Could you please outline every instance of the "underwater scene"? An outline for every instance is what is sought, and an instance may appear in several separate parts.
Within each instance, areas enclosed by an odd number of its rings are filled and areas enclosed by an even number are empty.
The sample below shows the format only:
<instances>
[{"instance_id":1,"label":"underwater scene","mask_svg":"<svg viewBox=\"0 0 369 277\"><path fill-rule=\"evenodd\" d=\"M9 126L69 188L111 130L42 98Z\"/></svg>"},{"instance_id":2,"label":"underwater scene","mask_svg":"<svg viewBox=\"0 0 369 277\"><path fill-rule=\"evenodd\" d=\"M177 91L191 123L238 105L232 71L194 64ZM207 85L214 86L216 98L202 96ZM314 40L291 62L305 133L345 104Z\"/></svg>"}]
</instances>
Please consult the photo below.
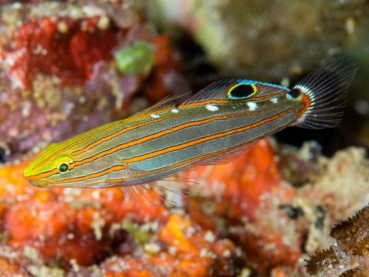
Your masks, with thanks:
<instances>
[{"instance_id":1,"label":"underwater scene","mask_svg":"<svg viewBox=\"0 0 369 277\"><path fill-rule=\"evenodd\" d=\"M221 277L225 276L246 277L369 277L369 0L263 0L59 0L0 0L0 277Z\"/></svg>"}]
</instances>

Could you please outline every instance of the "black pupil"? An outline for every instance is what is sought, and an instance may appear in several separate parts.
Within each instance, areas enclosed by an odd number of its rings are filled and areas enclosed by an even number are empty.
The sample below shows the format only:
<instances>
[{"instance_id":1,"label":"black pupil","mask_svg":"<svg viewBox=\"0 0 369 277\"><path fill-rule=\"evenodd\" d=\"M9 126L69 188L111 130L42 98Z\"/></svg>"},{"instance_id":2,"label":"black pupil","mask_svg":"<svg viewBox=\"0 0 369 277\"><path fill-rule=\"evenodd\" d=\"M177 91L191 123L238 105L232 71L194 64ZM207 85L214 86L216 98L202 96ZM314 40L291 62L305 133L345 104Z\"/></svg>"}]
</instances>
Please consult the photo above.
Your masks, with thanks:
<instances>
[{"instance_id":1,"label":"black pupil","mask_svg":"<svg viewBox=\"0 0 369 277\"><path fill-rule=\"evenodd\" d=\"M287 94L292 98L295 99L300 96L301 92L300 89L296 88L291 89Z\"/></svg>"},{"instance_id":2,"label":"black pupil","mask_svg":"<svg viewBox=\"0 0 369 277\"><path fill-rule=\"evenodd\" d=\"M68 165L65 163L61 164L59 167L59 171L62 172L66 172L68 169Z\"/></svg>"},{"instance_id":3,"label":"black pupil","mask_svg":"<svg viewBox=\"0 0 369 277\"><path fill-rule=\"evenodd\" d=\"M229 93L230 97L240 99L248 97L252 95L255 91L254 92L254 87L250 85L240 85L232 89Z\"/></svg>"}]
</instances>

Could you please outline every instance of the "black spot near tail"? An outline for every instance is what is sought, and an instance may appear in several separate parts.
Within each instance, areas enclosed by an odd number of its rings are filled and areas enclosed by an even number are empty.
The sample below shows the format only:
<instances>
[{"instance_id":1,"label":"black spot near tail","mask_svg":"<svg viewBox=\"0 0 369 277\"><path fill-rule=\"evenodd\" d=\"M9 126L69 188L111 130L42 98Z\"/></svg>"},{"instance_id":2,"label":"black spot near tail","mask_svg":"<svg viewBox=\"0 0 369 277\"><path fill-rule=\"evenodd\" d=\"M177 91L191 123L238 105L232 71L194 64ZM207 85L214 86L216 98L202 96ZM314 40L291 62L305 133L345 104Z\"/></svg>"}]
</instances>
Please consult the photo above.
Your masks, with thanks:
<instances>
[{"instance_id":1,"label":"black spot near tail","mask_svg":"<svg viewBox=\"0 0 369 277\"><path fill-rule=\"evenodd\" d=\"M310 98L310 107L296 125L300 127L317 129L324 128L331 128L335 127L340 123L343 114L343 110L346 105L346 92L354 77L358 68L356 62L344 57L335 57L330 59L321 67L312 72L295 86L291 91L298 89Z\"/></svg>"},{"instance_id":2,"label":"black spot near tail","mask_svg":"<svg viewBox=\"0 0 369 277\"><path fill-rule=\"evenodd\" d=\"M302 93L301 89L297 88L295 88L291 89L290 92L289 90L287 94L290 98L294 99L298 98L301 94Z\"/></svg>"}]
</instances>

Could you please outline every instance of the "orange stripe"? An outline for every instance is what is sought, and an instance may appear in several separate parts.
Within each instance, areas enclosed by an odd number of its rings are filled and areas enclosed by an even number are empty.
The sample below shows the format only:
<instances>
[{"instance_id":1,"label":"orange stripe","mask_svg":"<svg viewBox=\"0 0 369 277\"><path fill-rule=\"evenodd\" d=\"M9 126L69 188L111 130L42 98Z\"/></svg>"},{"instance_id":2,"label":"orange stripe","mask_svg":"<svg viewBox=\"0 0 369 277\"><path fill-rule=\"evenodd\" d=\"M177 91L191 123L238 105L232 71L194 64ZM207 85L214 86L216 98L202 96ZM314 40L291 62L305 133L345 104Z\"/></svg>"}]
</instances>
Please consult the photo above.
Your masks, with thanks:
<instances>
[{"instance_id":1,"label":"orange stripe","mask_svg":"<svg viewBox=\"0 0 369 277\"><path fill-rule=\"evenodd\" d=\"M249 142L245 143L235 146L224 149L220 151L206 154L188 159L177 163L173 165L151 171L147 171L134 174L130 176L132 179L142 177L149 175L160 173L164 171L170 170L174 168L179 167L183 165L191 163L209 158L209 159L220 156L238 148L241 148L247 145L252 145L252 144L269 135L276 132L276 130L267 133L261 137L259 137ZM107 180L107 183L112 183L116 181L118 181L117 182L126 180L128 178L121 178L123 179ZM292 111L292 109L286 111L286 113ZM285 127L280 127L277 131L284 128Z\"/></svg>"},{"instance_id":2,"label":"orange stripe","mask_svg":"<svg viewBox=\"0 0 369 277\"><path fill-rule=\"evenodd\" d=\"M45 161L50 159L65 151L82 142L89 139L92 139L104 131L107 131L116 127L122 123L120 121L116 124L106 129L102 128L98 128L98 129L102 129L90 136L87 136L79 140L78 140L71 144L66 146L58 151L53 153L49 156L47 158L43 158L41 162L36 165L32 168L34 170L41 166L41 165L45 163ZM62 142L65 144L69 143L67 142L74 139L75 139L75 137Z\"/></svg>"},{"instance_id":3,"label":"orange stripe","mask_svg":"<svg viewBox=\"0 0 369 277\"><path fill-rule=\"evenodd\" d=\"M161 150L140 156L137 156L133 158L125 160L126 163L130 163L137 162L147 159L153 158L160 155L163 155L170 152L179 150L199 144L205 142L218 138L241 132L243 132L274 120L279 118L283 116L293 110L289 110L285 111L271 117L265 119L256 123L241 128L235 129L225 132L219 133L206 137L192 141L179 145L172 146Z\"/></svg>"},{"instance_id":4,"label":"orange stripe","mask_svg":"<svg viewBox=\"0 0 369 277\"><path fill-rule=\"evenodd\" d=\"M99 135L103 132L105 132L115 128L120 125L123 124L123 121L131 121L146 117L147 117L147 114L144 115L135 117L135 116L131 117L132 120L128 120L128 119L117 121L117 123L112 126L108 128L104 128L98 127L96 132L94 132L91 136L87 136L61 149L56 152L52 153L51 155L44 159L40 163L36 165L32 168L34 170L41 166L40 165L44 164L45 160L46 159L50 159L80 143L81 143L86 140L95 138L95 137ZM87 149L81 149L83 150L78 150L71 153L72 156L77 155L80 153L76 154L74 153L85 150ZM70 141L75 139L75 137L74 137L62 142L65 144L67 144L69 140ZM158 110L159 112L163 112L169 110L167 107L166 109ZM136 126L138 127L136 128L140 127L142 126ZM148 114L150 115L152 112Z\"/></svg>"},{"instance_id":5,"label":"orange stripe","mask_svg":"<svg viewBox=\"0 0 369 277\"><path fill-rule=\"evenodd\" d=\"M247 145L251 145L262 138L257 138L249 142L235 146L219 151L188 159L166 167L150 171L148 171L132 174L129 177L131 179L143 177L159 173L170 170L174 168L182 166L186 164L194 163L197 161L204 160L208 158L213 158L217 156L220 156L224 154L237 148L240 148ZM123 178L107 180L104 182L109 183L118 183L126 181L128 177ZM94 182L87 185L85 186L92 187L100 184L103 182ZM270 134L275 132L275 130L269 132L262 137L264 137L270 135ZM59 182L49 182L48 185L51 185L61 183ZM282 127L278 129L282 129L284 127Z\"/></svg>"},{"instance_id":6,"label":"orange stripe","mask_svg":"<svg viewBox=\"0 0 369 277\"><path fill-rule=\"evenodd\" d=\"M191 107L204 106L208 104L228 104L233 100L226 99L228 100L223 100L209 99L211 100L206 100L198 102L186 103L183 104L178 107L181 108L186 108ZM258 101L274 97L283 94L282 92L278 92L280 93L271 94L258 97L249 98L241 100L234 100L238 102L243 102Z\"/></svg>"},{"instance_id":7,"label":"orange stripe","mask_svg":"<svg viewBox=\"0 0 369 277\"><path fill-rule=\"evenodd\" d=\"M40 163L37 164L32 167L32 170L35 170L45 163L48 160L69 149L74 146L88 139L90 137L86 137L73 143L53 153L47 157L43 158Z\"/></svg>"},{"instance_id":8,"label":"orange stripe","mask_svg":"<svg viewBox=\"0 0 369 277\"><path fill-rule=\"evenodd\" d=\"M111 130L122 124L122 121L118 121L117 124L113 125L108 128L101 128L90 136L87 136L53 153L46 158L42 159L42 161L31 168L35 170L41 166L44 162L73 147L87 140L92 139L104 132ZM135 129L146 125L153 122L150 122L144 123L134 126L126 128L116 133L98 140L91 144L80 150L77 150L71 153L72 157L80 154L107 140L112 139L121 134ZM205 101L183 104L179 106L182 108L202 106L208 104L224 104L229 103L229 100L205 100ZM128 122L130 122L145 118L149 116L153 113L163 113L169 111L174 107L169 107L159 110L155 110L138 116L134 116L125 120ZM263 96L259 97L251 98L245 100L242 102L253 101L258 101L266 98L270 98L280 94L281 93L276 94ZM70 139L63 142L66 143L70 140L76 139L74 137ZM164 118L159 118L161 119L156 121L160 121ZM170 118L169 116L165 118Z\"/></svg>"},{"instance_id":9,"label":"orange stripe","mask_svg":"<svg viewBox=\"0 0 369 277\"><path fill-rule=\"evenodd\" d=\"M242 147L248 144L251 144L255 142L260 139L256 139L248 143L247 141L247 143L235 146L216 152L206 154L188 159L163 168L158 169L150 171L146 171L138 173L133 174L129 177L133 178L131 179L143 177L159 173L173 169L177 167L180 167L187 164L192 164L196 162L197 161L208 159L225 154L230 151L234 150L234 149ZM126 176L125 178L107 180L106 182L109 183L118 183L127 180ZM88 185L91 186L97 185L100 183L96 182Z\"/></svg>"},{"instance_id":10,"label":"orange stripe","mask_svg":"<svg viewBox=\"0 0 369 277\"><path fill-rule=\"evenodd\" d=\"M232 147L216 152L206 154L188 159L177 163L173 165L151 171L137 173L132 175L132 178L138 178L143 177L154 174L173 169L174 168L182 166L186 164L192 163L198 161L213 158L216 156L220 156L226 153L235 149L244 146L242 145L238 145L233 147Z\"/></svg>"},{"instance_id":11,"label":"orange stripe","mask_svg":"<svg viewBox=\"0 0 369 277\"><path fill-rule=\"evenodd\" d=\"M176 163L176 164L166 167L165 166L165 170L169 170L173 168L178 167L185 164L190 163L197 160L201 160L207 158L211 158L225 153L239 147L242 147L242 144L241 146L237 146L228 148L224 150L216 152L217 153L211 153L207 154ZM120 169L112 170L116 167L123 167L122 169L125 169L129 166L115 166L113 167L108 169L109 172L105 170L100 173L104 172L104 174L99 174L99 176L95 176L90 178L91 175L59 181L54 182L54 181L47 183L51 185L53 184L66 183L67 183L71 181L82 181L104 175L105 173L108 173L115 171ZM135 178L144 177L148 175L159 173L163 171L164 170L162 167L161 169L157 169L152 171L148 171L132 174L130 176L131 179ZM106 180L107 183L122 182L128 179L128 177L118 179ZM97 185L103 183L101 182L94 182L87 185L90 187L91 186Z\"/></svg>"},{"instance_id":12,"label":"orange stripe","mask_svg":"<svg viewBox=\"0 0 369 277\"><path fill-rule=\"evenodd\" d=\"M210 99L211 100L195 101L197 102L188 103L184 103L179 106L178 109L192 107L204 106L207 104L229 104L230 100ZM129 119L135 120L139 118L145 118L149 116L153 113L163 113L173 109L173 105L169 107L164 109L158 110L153 110L147 113L138 116L134 116L127 119L125 120L131 120ZM241 100L236 100L239 102L258 101L263 100L268 98L272 98L280 95L284 93L280 92L279 93L271 94L258 97L249 98Z\"/></svg>"},{"instance_id":13,"label":"orange stripe","mask_svg":"<svg viewBox=\"0 0 369 277\"><path fill-rule=\"evenodd\" d=\"M248 114L254 114L259 112L253 112L247 111L243 113L230 115L218 116L207 119L186 123L171 129L162 131L158 133L150 135L144 138L135 141L120 145L91 157L80 161L77 161L72 165L77 166L90 162L124 148L148 141L173 132L189 127L209 123L216 120L220 120L235 117L239 117ZM158 155L162 155L169 152L178 150L226 135L228 135L239 132L245 131L276 119L291 111L292 110L288 110L272 117L242 128L217 134L201 139L180 145L174 146L148 154L127 160L126 162L136 162L145 159L154 157ZM118 132L94 142L83 149L72 152L72 155L76 155L91 148L100 143L115 137L125 132L153 123L153 121L149 121L126 128L125 128ZM118 165L103 171L80 177L74 178L73 181L83 181L92 178L98 177L116 170L121 170L127 167ZM222 102L229 103L229 101L217 100L208 100L206 101L198 102L181 105L186 107L193 106L202 106L208 103L218 103ZM33 180L42 178L46 178L59 172L56 168L51 171L29 177L28 180ZM48 157L49 159L64 150L68 149L77 144L91 138L91 136L86 136L86 137L69 145ZM93 138L104 131L114 128L118 125L123 124L120 122L106 129L102 129L97 133L93 134ZM161 121L178 115L171 115L154 120L156 121ZM278 94L261 97L259 99L271 98ZM69 179L67 180L60 181L56 183L66 183L73 179ZM163 109L164 112L172 108ZM140 118L145 116L143 114ZM36 166L39 166L41 163Z\"/></svg>"},{"instance_id":14,"label":"orange stripe","mask_svg":"<svg viewBox=\"0 0 369 277\"><path fill-rule=\"evenodd\" d=\"M27 177L28 180L40 180L38 179L46 178L52 175L59 173L59 170L57 169L53 169L53 170L42 173L36 175L28 176Z\"/></svg>"},{"instance_id":15,"label":"orange stripe","mask_svg":"<svg viewBox=\"0 0 369 277\"><path fill-rule=\"evenodd\" d=\"M153 134L131 142L120 145L117 146L99 153L91 157L84 159L80 161L75 161L76 165L82 165L86 163L91 162L106 155L113 153L119 150L133 146L162 136L188 127L206 124L213 121L218 120L226 119L231 117L230 115L226 115L222 116L218 116L207 119L196 121L192 121L178 126L170 129L164 130L160 132ZM237 117L245 115L251 113L248 111L240 114L234 115L232 117Z\"/></svg>"},{"instance_id":16,"label":"orange stripe","mask_svg":"<svg viewBox=\"0 0 369 277\"><path fill-rule=\"evenodd\" d=\"M304 105L304 108L300 111L296 120L297 120L303 116L310 106L311 105L311 101L309 97L307 95L303 94L301 101Z\"/></svg>"},{"instance_id":17,"label":"orange stripe","mask_svg":"<svg viewBox=\"0 0 369 277\"><path fill-rule=\"evenodd\" d=\"M84 181L89 179L96 178L115 171L122 170L126 169L128 167L125 165L116 165L99 172L88 175L82 176L84 177L79 177L61 180L62 181L52 182L50 183L67 183L71 182Z\"/></svg>"},{"instance_id":18,"label":"orange stripe","mask_svg":"<svg viewBox=\"0 0 369 277\"><path fill-rule=\"evenodd\" d=\"M145 159L152 158L156 156L161 155L173 151L178 150L194 145L220 137L232 134L239 132L242 132L269 122L279 118L292 111L293 110L289 109L274 116L263 120L251 125L241 128L234 130L221 133L201 139L180 145L175 146L138 157L126 160L123 162L128 163L137 162ZM57 182L58 183L67 183L71 181L82 181L98 177L116 170L113 169L118 168L117 170L126 169L128 166L116 166L106 170L96 173L88 175L81 177L70 179ZM197 160L201 160L207 157L217 156L227 152L233 149L233 148L227 148L226 150L219 151L215 153L207 154L193 158L191 159ZM178 164L184 163L188 163L188 160L173 165L168 169L173 168L178 166ZM131 175L134 177L141 177L146 175L140 175L140 173ZM157 169L158 174L163 171L163 169ZM155 174L155 171L151 171L150 174ZM233 147L235 148L243 146L242 146Z\"/></svg>"},{"instance_id":19,"label":"orange stripe","mask_svg":"<svg viewBox=\"0 0 369 277\"><path fill-rule=\"evenodd\" d=\"M130 117L125 119L127 122L136 121L140 119L145 119L151 115L151 114L156 113L154 114L160 113L164 113L169 111L173 109L172 105L167 107L162 109L155 109L151 110L149 107L149 112L143 114L135 115L134 115Z\"/></svg>"},{"instance_id":20,"label":"orange stripe","mask_svg":"<svg viewBox=\"0 0 369 277\"><path fill-rule=\"evenodd\" d=\"M167 115L169 116L159 118L151 121L144 122L140 124L133 125L129 127L127 127L115 133L108 136L102 138L92 143L85 147L80 150L73 151L71 154L72 156L76 156L96 146L105 141L107 141L116 137L126 132L145 126L155 122L159 122L166 119L172 118L175 115Z\"/></svg>"}]
</instances>

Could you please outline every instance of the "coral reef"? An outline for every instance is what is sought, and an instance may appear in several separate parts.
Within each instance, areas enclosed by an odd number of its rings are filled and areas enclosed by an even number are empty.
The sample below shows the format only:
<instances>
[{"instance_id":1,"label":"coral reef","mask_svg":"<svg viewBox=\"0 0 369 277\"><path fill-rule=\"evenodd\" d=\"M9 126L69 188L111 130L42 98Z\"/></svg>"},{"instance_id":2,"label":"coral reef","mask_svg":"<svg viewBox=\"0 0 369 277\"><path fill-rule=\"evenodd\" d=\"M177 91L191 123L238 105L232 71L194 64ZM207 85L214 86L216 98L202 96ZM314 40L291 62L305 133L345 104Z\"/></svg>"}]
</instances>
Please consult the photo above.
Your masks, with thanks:
<instances>
[{"instance_id":1,"label":"coral reef","mask_svg":"<svg viewBox=\"0 0 369 277\"><path fill-rule=\"evenodd\" d=\"M347 277L352 276L369 276L369 236L368 238L369 230L368 226L369 212L369 206L366 206L354 216L342 222L333 228L330 233L331 237L335 239L335 243L328 249L311 255L306 265L308 273L312 275L327 276L327 277L332 276Z\"/></svg>"},{"instance_id":2,"label":"coral reef","mask_svg":"<svg viewBox=\"0 0 369 277\"><path fill-rule=\"evenodd\" d=\"M1 233L0 260L7 268L5 272L19 272L25 276L32 276L37 269L65 276L132 276L139 273L143 276L247 276L252 273L258 276L308 276L303 260L308 258L306 254L319 253L312 256L308 272L314 274L323 269L336 268L342 270L341 259L348 250L353 255L362 255L366 248L365 219L369 206L362 213L333 229L330 236L344 242L348 234L358 242L351 245L351 240L345 243L347 249L339 243L320 253L321 249L329 247L330 229L345 217L351 215L368 201L367 180L369 173L364 151L355 147L337 153L331 160L316 153L316 144L305 145L300 151L294 153L300 164L310 164L313 158L319 166L320 175L315 177L313 184L305 183L294 187L282 178L281 168L286 151L284 147L280 148L263 139L240 159L228 164L204 167L199 166L190 171L182 171L175 176L175 181L161 181L162 190L152 187L147 191L140 188L129 197L123 187L97 190L61 188L44 190L32 187L20 176L30 157L17 164L0 167L0 227ZM346 265L345 269L359 272L354 263ZM352 191L351 178L355 178L356 189ZM316 175L316 169L311 167L310 172ZM195 180L195 185L186 180ZM362 223L353 225L353 220ZM168 205L172 200L176 204ZM182 194L188 190L189 194Z\"/></svg>"},{"instance_id":3,"label":"coral reef","mask_svg":"<svg viewBox=\"0 0 369 277\"><path fill-rule=\"evenodd\" d=\"M20 177L27 161L18 165L6 166L0 169L1 190L0 195L0 211L2 240L0 256L5 267L0 272L7 275L13 272L22 272L23 276L32 276L34 268L43 268L49 272L55 271L89 277L95 270L104 276L126 276L139 272L140 276L219 276L217 272L222 272L222 276L232 276L239 271L237 265L242 264L241 252L230 240L222 238L211 230L203 229L179 207L167 207L158 193L145 193L145 199L149 201L150 205L136 198L128 198L121 188L98 190L57 188L49 190L42 190L31 187ZM26 253L33 251L32 258Z\"/></svg>"}]
</instances>

